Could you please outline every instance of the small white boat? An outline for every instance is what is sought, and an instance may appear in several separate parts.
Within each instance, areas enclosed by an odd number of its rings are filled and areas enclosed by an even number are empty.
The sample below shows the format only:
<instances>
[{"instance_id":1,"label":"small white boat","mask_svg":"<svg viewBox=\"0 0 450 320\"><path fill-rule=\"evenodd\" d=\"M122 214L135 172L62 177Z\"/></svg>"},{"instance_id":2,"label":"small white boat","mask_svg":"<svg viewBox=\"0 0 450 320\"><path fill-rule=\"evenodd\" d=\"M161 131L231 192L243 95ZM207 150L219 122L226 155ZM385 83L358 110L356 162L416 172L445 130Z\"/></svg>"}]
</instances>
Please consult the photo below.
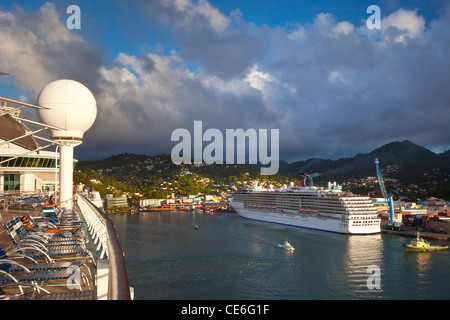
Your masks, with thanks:
<instances>
[{"instance_id":1,"label":"small white boat","mask_svg":"<svg viewBox=\"0 0 450 320\"><path fill-rule=\"evenodd\" d=\"M281 247L287 250L291 250L292 251L296 249L286 240L285 240L283 245L279 245L279 247Z\"/></svg>"}]
</instances>

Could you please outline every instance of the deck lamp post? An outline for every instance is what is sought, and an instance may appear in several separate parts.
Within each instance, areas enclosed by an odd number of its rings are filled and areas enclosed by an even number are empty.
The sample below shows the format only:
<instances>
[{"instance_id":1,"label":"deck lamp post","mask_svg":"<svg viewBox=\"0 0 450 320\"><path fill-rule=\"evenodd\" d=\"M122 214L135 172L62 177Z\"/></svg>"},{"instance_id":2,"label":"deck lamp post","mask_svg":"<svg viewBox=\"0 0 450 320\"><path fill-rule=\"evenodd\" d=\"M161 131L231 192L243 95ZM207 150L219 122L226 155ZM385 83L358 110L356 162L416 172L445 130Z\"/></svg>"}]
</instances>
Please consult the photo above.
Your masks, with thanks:
<instances>
[{"instance_id":1,"label":"deck lamp post","mask_svg":"<svg viewBox=\"0 0 450 320\"><path fill-rule=\"evenodd\" d=\"M40 122L60 128L65 130L48 129L52 139L60 143L59 151L60 157L60 173L59 177L60 191L59 197L61 207L72 209L73 187L73 149L82 143L83 134L92 126L96 118L97 112L96 100L91 91L82 84L72 80L63 79L52 82L44 87L38 96L37 103L40 106L47 107L37 111Z\"/></svg>"}]
</instances>

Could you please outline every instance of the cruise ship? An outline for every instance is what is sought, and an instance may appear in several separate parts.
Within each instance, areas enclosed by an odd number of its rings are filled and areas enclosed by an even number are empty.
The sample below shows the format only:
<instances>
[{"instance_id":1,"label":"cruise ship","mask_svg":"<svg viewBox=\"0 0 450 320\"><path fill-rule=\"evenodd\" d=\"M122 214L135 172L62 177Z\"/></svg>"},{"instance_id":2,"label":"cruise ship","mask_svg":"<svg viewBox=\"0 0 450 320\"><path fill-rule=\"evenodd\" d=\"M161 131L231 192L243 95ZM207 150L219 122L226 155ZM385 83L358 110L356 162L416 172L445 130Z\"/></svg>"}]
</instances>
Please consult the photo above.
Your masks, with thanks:
<instances>
[{"instance_id":1,"label":"cruise ship","mask_svg":"<svg viewBox=\"0 0 450 320\"><path fill-rule=\"evenodd\" d=\"M341 187L335 183L328 183L328 188L320 188L313 185L311 176L305 176L303 181L295 187L293 183L289 186L281 189L263 188L258 185L239 190L233 194L230 204L239 215L245 218L300 227L347 234L371 234L381 232L380 224L381 220L369 196L356 196L343 192Z\"/></svg>"}]
</instances>

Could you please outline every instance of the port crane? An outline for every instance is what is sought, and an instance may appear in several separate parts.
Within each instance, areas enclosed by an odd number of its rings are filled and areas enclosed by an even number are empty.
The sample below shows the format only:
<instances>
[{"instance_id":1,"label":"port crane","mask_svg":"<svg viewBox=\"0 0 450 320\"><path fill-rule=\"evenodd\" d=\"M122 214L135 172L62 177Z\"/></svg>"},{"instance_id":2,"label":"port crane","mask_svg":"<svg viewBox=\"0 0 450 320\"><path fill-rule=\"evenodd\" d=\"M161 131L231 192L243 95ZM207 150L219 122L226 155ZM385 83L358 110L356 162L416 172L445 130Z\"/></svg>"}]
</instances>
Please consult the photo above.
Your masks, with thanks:
<instances>
[{"instance_id":1,"label":"port crane","mask_svg":"<svg viewBox=\"0 0 450 320\"><path fill-rule=\"evenodd\" d=\"M377 174L377 178L379 183L382 194L386 201L389 205L390 220L386 223L386 227L393 230L397 230L401 228L401 224L397 222L395 222L394 211L395 213L393 201L392 194L387 194L386 190L381 173L381 170L380 170L378 158L376 158L375 161Z\"/></svg>"}]
</instances>

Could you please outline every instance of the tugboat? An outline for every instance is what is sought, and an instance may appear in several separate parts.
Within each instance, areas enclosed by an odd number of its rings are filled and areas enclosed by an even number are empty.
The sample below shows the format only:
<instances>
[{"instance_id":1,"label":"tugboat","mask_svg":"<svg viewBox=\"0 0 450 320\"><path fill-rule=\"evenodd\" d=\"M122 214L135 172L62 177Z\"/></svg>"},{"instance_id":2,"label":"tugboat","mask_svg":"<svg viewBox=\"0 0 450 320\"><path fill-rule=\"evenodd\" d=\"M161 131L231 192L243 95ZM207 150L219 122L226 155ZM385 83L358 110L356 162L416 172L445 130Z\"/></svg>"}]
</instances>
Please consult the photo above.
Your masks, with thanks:
<instances>
[{"instance_id":1,"label":"tugboat","mask_svg":"<svg viewBox=\"0 0 450 320\"><path fill-rule=\"evenodd\" d=\"M427 241L420 237L420 235L418 231L417 233L417 237L410 242L410 244L404 244L405 250L411 252L418 252L435 251L439 251L446 250L450 247L446 245L438 246L431 246Z\"/></svg>"}]
</instances>

